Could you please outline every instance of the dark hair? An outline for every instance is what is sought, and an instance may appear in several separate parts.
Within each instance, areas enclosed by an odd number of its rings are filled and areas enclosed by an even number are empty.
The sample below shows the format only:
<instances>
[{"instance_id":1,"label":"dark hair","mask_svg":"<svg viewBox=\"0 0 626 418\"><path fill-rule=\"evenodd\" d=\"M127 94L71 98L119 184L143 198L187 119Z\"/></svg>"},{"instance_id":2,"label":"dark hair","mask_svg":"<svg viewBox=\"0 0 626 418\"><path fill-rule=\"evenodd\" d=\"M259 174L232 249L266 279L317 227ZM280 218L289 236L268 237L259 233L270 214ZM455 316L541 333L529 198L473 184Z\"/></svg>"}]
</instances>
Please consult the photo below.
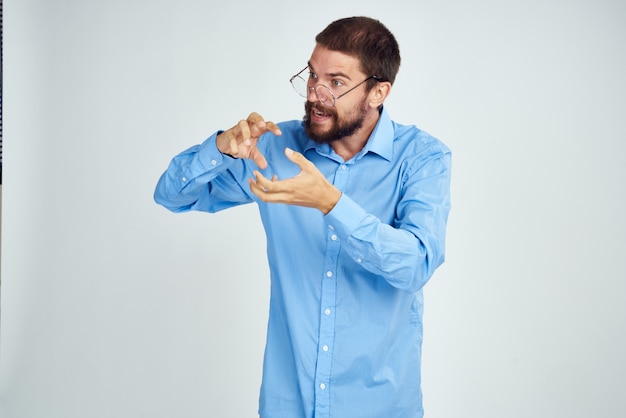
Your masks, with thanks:
<instances>
[{"instance_id":1,"label":"dark hair","mask_svg":"<svg viewBox=\"0 0 626 418\"><path fill-rule=\"evenodd\" d=\"M354 56L360 60L362 71L369 76L374 75L378 77L380 81L388 81L393 83L399 69L401 60L398 44L393 34L378 20L363 16L345 18L334 21L316 36L315 40L319 45L331 50ZM371 89L377 82L371 79L366 88Z\"/></svg>"}]
</instances>

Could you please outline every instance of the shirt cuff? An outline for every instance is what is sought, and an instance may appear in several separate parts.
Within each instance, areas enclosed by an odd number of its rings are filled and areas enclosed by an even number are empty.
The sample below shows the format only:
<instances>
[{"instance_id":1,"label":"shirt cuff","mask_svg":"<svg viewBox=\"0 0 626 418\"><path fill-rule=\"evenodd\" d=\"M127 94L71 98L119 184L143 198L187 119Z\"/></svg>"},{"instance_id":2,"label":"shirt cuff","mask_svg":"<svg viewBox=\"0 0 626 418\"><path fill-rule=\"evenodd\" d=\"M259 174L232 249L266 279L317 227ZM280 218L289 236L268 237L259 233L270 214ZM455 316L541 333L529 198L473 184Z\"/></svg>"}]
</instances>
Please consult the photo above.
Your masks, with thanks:
<instances>
[{"instance_id":1,"label":"shirt cuff","mask_svg":"<svg viewBox=\"0 0 626 418\"><path fill-rule=\"evenodd\" d=\"M217 132L208 138L202 143L198 153L199 160L205 169L209 170L217 166L224 164L229 166L236 159L223 153L217 148L216 140L217 136L220 132Z\"/></svg>"},{"instance_id":2,"label":"shirt cuff","mask_svg":"<svg viewBox=\"0 0 626 418\"><path fill-rule=\"evenodd\" d=\"M354 230L357 229L367 215L366 211L349 197L342 193L341 197L335 206L326 216L327 223L341 238L345 238L351 235Z\"/></svg>"}]
</instances>

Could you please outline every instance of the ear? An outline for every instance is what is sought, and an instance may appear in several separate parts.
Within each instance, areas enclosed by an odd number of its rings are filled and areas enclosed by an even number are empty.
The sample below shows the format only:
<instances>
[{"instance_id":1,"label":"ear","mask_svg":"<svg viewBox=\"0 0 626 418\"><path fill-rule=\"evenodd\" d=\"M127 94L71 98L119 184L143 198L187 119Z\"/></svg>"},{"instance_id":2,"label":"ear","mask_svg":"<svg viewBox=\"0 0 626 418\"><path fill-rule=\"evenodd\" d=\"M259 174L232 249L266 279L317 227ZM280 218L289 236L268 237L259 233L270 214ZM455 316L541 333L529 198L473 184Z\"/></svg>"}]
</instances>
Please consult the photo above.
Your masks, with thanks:
<instances>
[{"instance_id":1,"label":"ear","mask_svg":"<svg viewBox=\"0 0 626 418\"><path fill-rule=\"evenodd\" d=\"M369 103L372 108L377 108L384 103L390 92L392 86L390 82L378 82L374 88L370 91L369 98Z\"/></svg>"}]
</instances>

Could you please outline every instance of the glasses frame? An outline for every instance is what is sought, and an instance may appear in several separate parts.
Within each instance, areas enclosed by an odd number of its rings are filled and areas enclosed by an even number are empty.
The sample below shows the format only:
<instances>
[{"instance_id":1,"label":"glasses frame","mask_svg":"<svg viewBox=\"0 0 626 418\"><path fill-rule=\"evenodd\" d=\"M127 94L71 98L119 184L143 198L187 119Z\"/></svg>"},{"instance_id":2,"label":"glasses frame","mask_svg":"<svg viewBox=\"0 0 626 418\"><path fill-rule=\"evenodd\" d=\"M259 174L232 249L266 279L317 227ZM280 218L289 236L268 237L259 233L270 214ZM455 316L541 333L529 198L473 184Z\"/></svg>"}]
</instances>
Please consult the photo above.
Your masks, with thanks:
<instances>
[{"instance_id":1,"label":"glasses frame","mask_svg":"<svg viewBox=\"0 0 626 418\"><path fill-rule=\"evenodd\" d=\"M320 103L329 107L334 107L337 100L344 96L371 79L374 79L379 82L381 81L380 77L373 75L368 77L345 92L337 96L334 95L331 89L327 86L323 84L319 83L312 87L308 87L308 81L304 79L301 75L305 70L310 69L308 65L296 74L292 76L289 80L293 88L297 94L303 97L307 98L309 93L313 91ZM328 90L332 98L332 102L329 106L325 104L317 90L318 86L322 86ZM303 96L296 87L293 82L297 78L299 78L305 82L306 87L307 91L307 95Z\"/></svg>"}]
</instances>

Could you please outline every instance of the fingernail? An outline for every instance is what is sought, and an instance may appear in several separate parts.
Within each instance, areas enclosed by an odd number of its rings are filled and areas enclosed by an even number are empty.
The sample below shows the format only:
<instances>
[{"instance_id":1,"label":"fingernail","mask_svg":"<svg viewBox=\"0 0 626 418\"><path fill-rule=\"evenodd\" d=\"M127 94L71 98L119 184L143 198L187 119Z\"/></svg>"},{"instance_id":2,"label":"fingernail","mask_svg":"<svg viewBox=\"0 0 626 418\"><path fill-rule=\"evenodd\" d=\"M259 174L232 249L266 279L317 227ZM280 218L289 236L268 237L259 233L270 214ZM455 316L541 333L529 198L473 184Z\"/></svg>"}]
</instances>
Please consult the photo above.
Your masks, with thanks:
<instances>
[{"instance_id":1,"label":"fingernail","mask_svg":"<svg viewBox=\"0 0 626 418\"><path fill-rule=\"evenodd\" d=\"M287 155L291 155L295 152L293 150L287 147L285 149L285 154Z\"/></svg>"},{"instance_id":2,"label":"fingernail","mask_svg":"<svg viewBox=\"0 0 626 418\"><path fill-rule=\"evenodd\" d=\"M249 146L251 143L251 139L245 139L244 143L245 143L246 146Z\"/></svg>"}]
</instances>

